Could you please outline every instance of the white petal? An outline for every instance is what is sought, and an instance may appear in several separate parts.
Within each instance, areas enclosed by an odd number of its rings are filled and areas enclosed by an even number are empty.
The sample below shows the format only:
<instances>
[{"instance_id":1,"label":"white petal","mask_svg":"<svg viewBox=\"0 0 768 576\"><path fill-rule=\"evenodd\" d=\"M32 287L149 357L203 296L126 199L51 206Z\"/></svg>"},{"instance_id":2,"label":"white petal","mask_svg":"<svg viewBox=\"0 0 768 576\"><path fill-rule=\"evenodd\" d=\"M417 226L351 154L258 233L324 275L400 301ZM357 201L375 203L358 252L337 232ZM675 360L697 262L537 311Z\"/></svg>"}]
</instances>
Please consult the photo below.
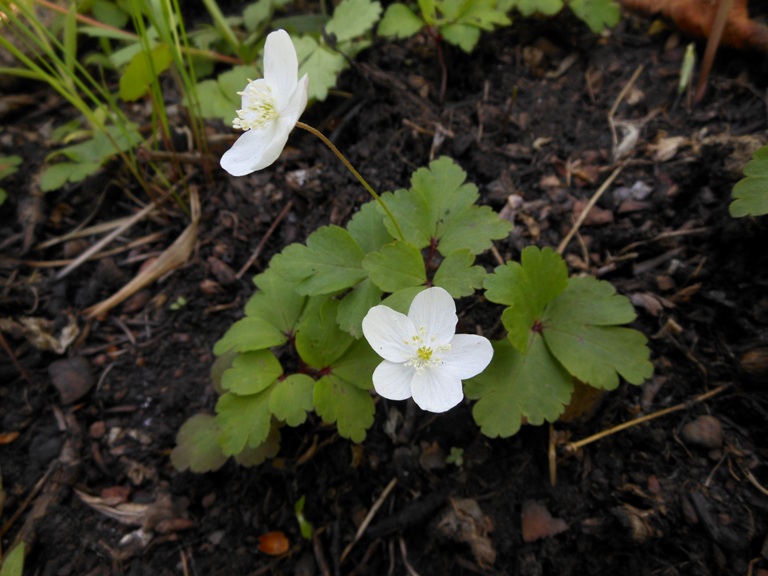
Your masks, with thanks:
<instances>
[{"instance_id":1,"label":"white petal","mask_svg":"<svg viewBox=\"0 0 768 576\"><path fill-rule=\"evenodd\" d=\"M298 72L298 60L294 45L288 33L284 30L278 30L267 35L264 51L264 78L269 84L278 103L278 108L282 108L293 93L297 84Z\"/></svg>"},{"instance_id":2,"label":"white petal","mask_svg":"<svg viewBox=\"0 0 768 576\"><path fill-rule=\"evenodd\" d=\"M489 364L493 355L493 348L489 340L479 335L456 334L451 342L451 349L447 352L443 353L441 357L443 361L441 368L449 371L461 380L470 378L482 372Z\"/></svg>"},{"instance_id":3,"label":"white petal","mask_svg":"<svg viewBox=\"0 0 768 576\"><path fill-rule=\"evenodd\" d=\"M279 110L280 118L290 123L292 127L294 126L305 109L307 104L308 94L308 76L306 73L297 84L293 93L286 103L285 107Z\"/></svg>"},{"instance_id":4,"label":"white petal","mask_svg":"<svg viewBox=\"0 0 768 576\"><path fill-rule=\"evenodd\" d=\"M393 363L385 360L376 368L373 374L373 382L376 392L383 397L392 400L403 400L411 397L411 381L415 373L414 368L398 363Z\"/></svg>"},{"instance_id":5,"label":"white petal","mask_svg":"<svg viewBox=\"0 0 768 576\"><path fill-rule=\"evenodd\" d=\"M278 121L273 122L261 129L253 129L246 131L222 157L220 163L222 168L234 176L242 176L264 168L274 163L285 146L292 126Z\"/></svg>"},{"instance_id":6,"label":"white petal","mask_svg":"<svg viewBox=\"0 0 768 576\"><path fill-rule=\"evenodd\" d=\"M384 305L379 305L371 308L362 321L362 328L364 336L375 352L390 362L401 363L407 361L415 352L407 343L415 334L415 329L410 319L406 316Z\"/></svg>"},{"instance_id":7,"label":"white petal","mask_svg":"<svg viewBox=\"0 0 768 576\"><path fill-rule=\"evenodd\" d=\"M449 371L441 367L434 367L415 374L411 382L411 391L414 401L421 409L432 412L444 412L457 405L463 398L463 390L461 380Z\"/></svg>"},{"instance_id":8,"label":"white petal","mask_svg":"<svg viewBox=\"0 0 768 576\"><path fill-rule=\"evenodd\" d=\"M414 299L409 310L408 316L413 322L417 329L422 326L426 328L428 337L437 345L449 343L454 335L458 319L455 313L455 302L451 295L444 289L440 287L433 287L420 292Z\"/></svg>"}]
</instances>

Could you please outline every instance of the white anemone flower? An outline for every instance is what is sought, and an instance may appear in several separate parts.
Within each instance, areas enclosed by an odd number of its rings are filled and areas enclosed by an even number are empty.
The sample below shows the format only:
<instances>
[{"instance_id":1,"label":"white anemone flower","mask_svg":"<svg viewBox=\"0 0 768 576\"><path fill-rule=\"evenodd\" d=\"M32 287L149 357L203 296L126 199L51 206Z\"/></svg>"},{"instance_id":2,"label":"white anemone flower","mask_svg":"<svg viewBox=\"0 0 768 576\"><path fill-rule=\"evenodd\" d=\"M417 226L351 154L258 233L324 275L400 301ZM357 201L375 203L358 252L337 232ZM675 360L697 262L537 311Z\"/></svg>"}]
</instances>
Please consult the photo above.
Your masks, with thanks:
<instances>
[{"instance_id":1,"label":"white anemone flower","mask_svg":"<svg viewBox=\"0 0 768 576\"><path fill-rule=\"evenodd\" d=\"M379 395L392 400L402 400L412 397L419 407L429 412L445 412L459 403L463 398L462 380L472 377L483 371L492 359L493 349L488 339L478 335L454 334L458 320L454 300L447 291L439 287L432 287L421 292L414 298L407 316L383 305L377 305L370 309L362 323L363 333L370 345L384 360L373 372L374 387Z\"/></svg>"},{"instance_id":2,"label":"white anemone flower","mask_svg":"<svg viewBox=\"0 0 768 576\"><path fill-rule=\"evenodd\" d=\"M245 89L237 94L242 95L242 109L237 110L238 117L233 120L233 127L246 131L221 158L221 167L234 176L241 176L265 168L276 161L286 144L290 133L306 107L308 95L308 78L306 74L298 81L298 60L295 48L288 33L282 29L268 34L264 50L264 78L249 82Z\"/></svg>"}]
</instances>

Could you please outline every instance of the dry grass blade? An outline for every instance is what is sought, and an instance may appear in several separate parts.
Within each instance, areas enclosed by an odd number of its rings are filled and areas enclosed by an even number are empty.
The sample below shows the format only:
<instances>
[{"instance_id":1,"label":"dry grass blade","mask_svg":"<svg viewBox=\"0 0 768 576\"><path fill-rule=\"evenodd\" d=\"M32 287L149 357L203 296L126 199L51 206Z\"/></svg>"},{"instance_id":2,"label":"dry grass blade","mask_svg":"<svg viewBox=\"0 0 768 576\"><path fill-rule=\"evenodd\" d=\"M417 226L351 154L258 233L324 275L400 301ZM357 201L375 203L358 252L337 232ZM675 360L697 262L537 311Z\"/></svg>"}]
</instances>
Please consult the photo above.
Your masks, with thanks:
<instances>
[{"instance_id":1,"label":"dry grass blade","mask_svg":"<svg viewBox=\"0 0 768 576\"><path fill-rule=\"evenodd\" d=\"M105 300L83 311L88 319L92 319L100 317L138 291L167 273L186 263L193 250L196 243L200 213L200 201L196 187L190 187L190 200L192 215L192 220L188 226L169 248L164 251L153 263L143 270L127 284L116 293Z\"/></svg>"}]
</instances>

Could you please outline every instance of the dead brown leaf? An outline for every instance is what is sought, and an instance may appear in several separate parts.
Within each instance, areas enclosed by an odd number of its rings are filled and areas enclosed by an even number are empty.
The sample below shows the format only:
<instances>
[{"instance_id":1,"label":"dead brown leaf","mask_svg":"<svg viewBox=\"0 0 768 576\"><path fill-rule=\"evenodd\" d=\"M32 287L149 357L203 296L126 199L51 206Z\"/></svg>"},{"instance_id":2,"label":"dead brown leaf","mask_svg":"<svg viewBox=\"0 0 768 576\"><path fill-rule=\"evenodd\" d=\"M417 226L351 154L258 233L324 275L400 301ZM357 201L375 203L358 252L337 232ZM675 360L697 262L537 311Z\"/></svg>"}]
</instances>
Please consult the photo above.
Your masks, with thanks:
<instances>
[{"instance_id":1,"label":"dead brown leaf","mask_svg":"<svg viewBox=\"0 0 768 576\"><path fill-rule=\"evenodd\" d=\"M647 14L660 14L672 21L684 34L694 37L708 38L720 3L703 0L620 0L624 7L631 10ZM733 0L733 4L727 18L720 43L738 49L750 49L768 52L768 27L750 19L747 6L747 0Z\"/></svg>"}]
</instances>

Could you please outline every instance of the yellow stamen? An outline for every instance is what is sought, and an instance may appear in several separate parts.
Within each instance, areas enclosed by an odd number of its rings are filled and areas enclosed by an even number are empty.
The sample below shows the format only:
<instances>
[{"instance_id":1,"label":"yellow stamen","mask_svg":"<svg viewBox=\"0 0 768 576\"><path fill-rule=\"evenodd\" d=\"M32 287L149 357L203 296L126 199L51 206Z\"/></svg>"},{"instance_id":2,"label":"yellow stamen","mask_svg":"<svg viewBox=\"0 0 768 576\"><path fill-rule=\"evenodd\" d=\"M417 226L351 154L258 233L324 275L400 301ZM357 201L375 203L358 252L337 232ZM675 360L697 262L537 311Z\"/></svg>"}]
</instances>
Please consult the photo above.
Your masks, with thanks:
<instances>
[{"instance_id":1,"label":"yellow stamen","mask_svg":"<svg viewBox=\"0 0 768 576\"><path fill-rule=\"evenodd\" d=\"M237 129L248 130L261 128L271 123L278 115L277 103L268 84L263 81L252 82L250 80L248 85L244 91L237 93L243 97L244 108L236 111L239 117L233 120L233 127Z\"/></svg>"}]
</instances>

